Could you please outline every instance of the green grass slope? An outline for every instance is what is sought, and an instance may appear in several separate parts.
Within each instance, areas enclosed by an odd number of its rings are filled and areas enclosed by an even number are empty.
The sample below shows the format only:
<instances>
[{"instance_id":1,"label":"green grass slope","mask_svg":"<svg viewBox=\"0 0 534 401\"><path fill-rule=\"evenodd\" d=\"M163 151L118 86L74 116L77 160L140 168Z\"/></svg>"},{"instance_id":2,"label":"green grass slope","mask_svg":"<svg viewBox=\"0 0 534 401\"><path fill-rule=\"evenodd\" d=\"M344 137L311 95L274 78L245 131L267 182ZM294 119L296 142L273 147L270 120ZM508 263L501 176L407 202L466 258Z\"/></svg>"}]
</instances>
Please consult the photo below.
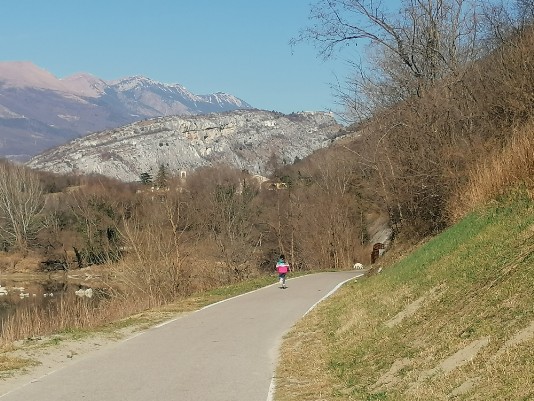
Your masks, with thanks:
<instances>
[{"instance_id":1,"label":"green grass slope","mask_svg":"<svg viewBox=\"0 0 534 401\"><path fill-rule=\"evenodd\" d=\"M383 269L379 274L348 284L299 323L286 337L277 374L275 401L300 400L534 400L534 204L519 193L514 198L497 202L483 212L473 213L458 224L431 240L403 259Z\"/></svg>"}]
</instances>

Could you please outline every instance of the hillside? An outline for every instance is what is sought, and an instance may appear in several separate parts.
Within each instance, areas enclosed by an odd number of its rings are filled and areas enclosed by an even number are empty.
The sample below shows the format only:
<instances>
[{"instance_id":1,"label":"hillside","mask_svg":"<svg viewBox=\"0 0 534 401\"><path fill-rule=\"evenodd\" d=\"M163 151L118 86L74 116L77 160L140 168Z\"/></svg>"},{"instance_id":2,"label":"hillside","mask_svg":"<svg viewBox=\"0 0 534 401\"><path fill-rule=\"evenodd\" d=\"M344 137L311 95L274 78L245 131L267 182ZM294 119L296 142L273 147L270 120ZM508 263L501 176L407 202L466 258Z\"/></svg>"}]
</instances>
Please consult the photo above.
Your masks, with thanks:
<instances>
[{"instance_id":1,"label":"hillside","mask_svg":"<svg viewBox=\"0 0 534 401\"><path fill-rule=\"evenodd\" d=\"M367 278L347 285L337 294L298 324L286 338L277 374L278 382L276 401L316 400L319 393L322 400L491 400L534 400L534 302L531 295L534 284L534 202L523 192L518 192L510 198L495 203L483 210L469 215L451 228L396 261L392 254Z\"/></svg>"},{"instance_id":2,"label":"hillside","mask_svg":"<svg viewBox=\"0 0 534 401\"><path fill-rule=\"evenodd\" d=\"M261 110L237 110L231 112L192 116L171 116L141 121L114 129L91 134L57 147L32 158L28 164L32 168L58 173L99 174L125 181L137 181L143 172L155 176L160 165L164 165L175 175L181 170L189 172L199 167L223 163L251 173L266 174L267 164L275 158L278 164L290 164L296 159L303 158L315 150L326 147L339 135L341 127L330 113L313 112L294 113L289 115Z\"/></svg>"}]
</instances>

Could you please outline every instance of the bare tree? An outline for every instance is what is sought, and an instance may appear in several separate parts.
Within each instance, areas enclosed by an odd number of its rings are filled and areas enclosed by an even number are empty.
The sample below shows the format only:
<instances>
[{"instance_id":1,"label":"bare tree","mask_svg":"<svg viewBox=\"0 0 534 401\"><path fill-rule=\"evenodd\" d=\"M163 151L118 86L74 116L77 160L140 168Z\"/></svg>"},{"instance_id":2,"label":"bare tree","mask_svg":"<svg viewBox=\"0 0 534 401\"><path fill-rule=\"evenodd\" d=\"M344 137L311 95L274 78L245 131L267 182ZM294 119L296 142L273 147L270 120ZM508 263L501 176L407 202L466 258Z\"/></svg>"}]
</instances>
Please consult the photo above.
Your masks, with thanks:
<instances>
[{"instance_id":1,"label":"bare tree","mask_svg":"<svg viewBox=\"0 0 534 401\"><path fill-rule=\"evenodd\" d=\"M477 35L480 29L476 0L402 0L400 9L395 11L387 8L386 2L369 0L320 0L312 6L310 18L315 23L300 32L299 36L291 41L293 45L301 41L312 41L318 48L319 54L326 58L332 57L335 51L343 46L362 44L368 48L366 62L362 63L352 60L353 64L358 68L357 73L347 81L346 86L338 85L338 91L342 102L350 112L357 112L356 118L369 117L369 112L375 111L362 106L372 104L376 107L388 107L412 96L419 95L436 81L446 76L456 74L461 66L478 57Z\"/></svg>"},{"instance_id":2,"label":"bare tree","mask_svg":"<svg viewBox=\"0 0 534 401\"><path fill-rule=\"evenodd\" d=\"M114 180L97 178L88 181L85 185L69 190L64 200L64 204L72 221L72 225L77 233L70 244L80 250L80 253L87 264L101 264L115 261L119 258L121 243L121 238L117 231L116 226L121 219L121 214L126 213L131 206L132 198L131 188L117 184Z\"/></svg>"},{"instance_id":3,"label":"bare tree","mask_svg":"<svg viewBox=\"0 0 534 401\"><path fill-rule=\"evenodd\" d=\"M27 246L27 241L32 238L39 229L38 216L42 209L44 201L42 188L39 180L36 174L28 168L8 163L0 163L0 236L6 243L19 249L25 249Z\"/></svg>"},{"instance_id":4,"label":"bare tree","mask_svg":"<svg viewBox=\"0 0 534 401\"><path fill-rule=\"evenodd\" d=\"M131 208L120 212L121 219L118 223L116 228L120 235L125 247L127 256L124 263L119 266L122 271L121 277L130 290L148 295L149 301L156 304L173 299L180 295L187 294L192 291L191 284L193 275L188 260L189 254L185 245L186 241L185 234L189 228L188 211L188 203L184 194L173 190L168 192L163 196L153 197L150 192L139 195L139 199Z\"/></svg>"},{"instance_id":5,"label":"bare tree","mask_svg":"<svg viewBox=\"0 0 534 401\"><path fill-rule=\"evenodd\" d=\"M329 157L325 154L318 153L310 160L300 165L297 174L293 174L291 180L293 185L282 191L286 206L287 219L284 223L284 231L288 232L283 241L291 246L291 251L298 264L318 268L344 268L351 267L357 261L361 260L361 240L363 227L361 223L362 210L359 175L356 170L358 166L352 154L338 148L331 153L336 157Z\"/></svg>"},{"instance_id":6,"label":"bare tree","mask_svg":"<svg viewBox=\"0 0 534 401\"><path fill-rule=\"evenodd\" d=\"M517 0L515 1L518 13L518 14L522 16L522 20L531 23L534 19L534 1L532 0Z\"/></svg>"},{"instance_id":7,"label":"bare tree","mask_svg":"<svg viewBox=\"0 0 534 401\"><path fill-rule=\"evenodd\" d=\"M534 0L501 0L482 4L481 11L481 15L484 29L483 34L483 42L486 46L490 50L500 46L507 42L509 38L521 32L533 24L534 18Z\"/></svg>"},{"instance_id":8,"label":"bare tree","mask_svg":"<svg viewBox=\"0 0 534 401\"><path fill-rule=\"evenodd\" d=\"M258 189L254 183L247 179L247 174L228 166L221 165L214 167L199 168L188 180L188 189L195 200L195 209L194 218L197 222L196 226L201 227L208 247L214 244L216 248L211 251L212 255L222 262L226 269L233 272L234 278L241 278L247 275L250 267L256 264L256 244L258 243L260 234L256 231L253 218L256 212L255 200Z\"/></svg>"}]
</instances>

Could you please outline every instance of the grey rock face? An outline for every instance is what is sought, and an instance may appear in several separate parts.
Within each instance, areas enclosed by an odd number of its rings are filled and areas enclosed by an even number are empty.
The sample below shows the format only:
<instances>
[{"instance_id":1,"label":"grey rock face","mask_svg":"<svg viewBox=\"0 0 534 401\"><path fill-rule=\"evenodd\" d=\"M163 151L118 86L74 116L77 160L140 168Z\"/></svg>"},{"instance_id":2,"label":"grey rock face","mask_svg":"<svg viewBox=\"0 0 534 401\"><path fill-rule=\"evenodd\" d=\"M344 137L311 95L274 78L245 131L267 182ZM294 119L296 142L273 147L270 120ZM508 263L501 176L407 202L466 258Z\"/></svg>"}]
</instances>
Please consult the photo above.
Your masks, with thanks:
<instances>
[{"instance_id":1,"label":"grey rock face","mask_svg":"<svg viewBox=\"0 0 534 401\"><path fill-rule=\"evenodd\" d=\"M280 163L293 163L296 158L303 158L317 149L328 146L340 133L341 127L329 113L317 112L305 112L286 115L280 113L257 110L239 110L231 112L192 116L168 116L136 122L119 128L96 133L72 141L35 157L26 164L32 168L61 173L73 172L87 174L94 173L101 174L128 182L138 181L140 174L146 172L154 175L162 163L172 172L194 169L198 167L223 163L258 174L265 174L268 168L267 163L274 155Z\"/></svg>"}]
</instances>

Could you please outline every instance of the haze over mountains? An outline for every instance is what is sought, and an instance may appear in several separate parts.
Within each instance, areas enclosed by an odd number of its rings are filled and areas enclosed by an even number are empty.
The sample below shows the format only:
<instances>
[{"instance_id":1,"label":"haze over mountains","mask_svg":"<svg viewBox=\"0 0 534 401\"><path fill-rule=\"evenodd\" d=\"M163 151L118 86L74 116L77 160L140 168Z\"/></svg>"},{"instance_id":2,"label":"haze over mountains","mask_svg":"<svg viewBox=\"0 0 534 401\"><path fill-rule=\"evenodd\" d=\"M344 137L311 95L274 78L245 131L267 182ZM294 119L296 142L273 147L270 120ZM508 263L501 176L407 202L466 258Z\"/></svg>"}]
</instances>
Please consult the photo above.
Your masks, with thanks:
<instances>
[{"instance_id":1,"label":"haze over mountains","mask_svg":"<svg viewBox=\"0 0 534 401\"><path fill-rule=\"evenodd\" d=\"M140 76L129 77L114 81L108 81L83 73L60 79L29 62L0 62L0 156L15 160L24 161L35 155L75 138L94 132L118 127L148 118L171 115L192 115L252 108L249 104L232 95L220 92L212 94L202 95L193 94L180 84L165 84Z\"/></svg>"}]
</instances>

